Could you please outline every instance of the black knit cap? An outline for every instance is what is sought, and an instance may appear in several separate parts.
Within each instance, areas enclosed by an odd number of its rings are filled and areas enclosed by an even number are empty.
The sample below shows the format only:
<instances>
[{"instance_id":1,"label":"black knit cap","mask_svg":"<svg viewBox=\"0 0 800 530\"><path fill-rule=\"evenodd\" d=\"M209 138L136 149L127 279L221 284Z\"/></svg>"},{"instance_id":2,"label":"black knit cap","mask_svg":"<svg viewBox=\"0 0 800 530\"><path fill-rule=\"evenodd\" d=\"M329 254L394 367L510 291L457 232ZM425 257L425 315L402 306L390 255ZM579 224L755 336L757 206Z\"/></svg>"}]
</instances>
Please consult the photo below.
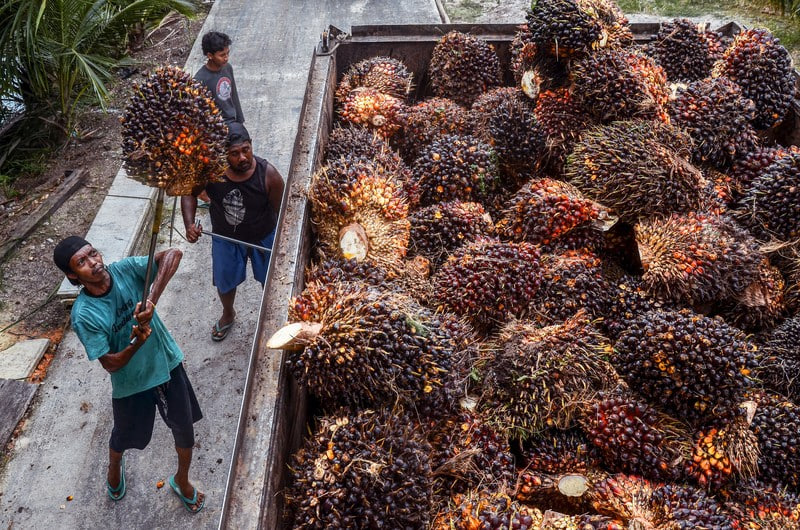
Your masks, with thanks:
<instances>
[{"instance_id":1,"label":"black knit cap","mask_svg":"<svg viewBox=\"0 0 800 530\"><path fill-rule=\"evenodd\" d=\"M251 141L250 135L244 125L238 122L231 122L228 126L228 133L226 146L229 147Z\"/></svg>"},{"instance_id":2,"label":"black knit cap","mask_svg":"<svg viewBox=\"0 0 800 530\"><path fill-rule=\"evenodd\" d=\"M53 256L54 263L66 274L73 272L70 266L70 261L73 255L79 250L90 243L81 237L72 235L59 242L54 249Z\"/></svg>"}]
</instances>

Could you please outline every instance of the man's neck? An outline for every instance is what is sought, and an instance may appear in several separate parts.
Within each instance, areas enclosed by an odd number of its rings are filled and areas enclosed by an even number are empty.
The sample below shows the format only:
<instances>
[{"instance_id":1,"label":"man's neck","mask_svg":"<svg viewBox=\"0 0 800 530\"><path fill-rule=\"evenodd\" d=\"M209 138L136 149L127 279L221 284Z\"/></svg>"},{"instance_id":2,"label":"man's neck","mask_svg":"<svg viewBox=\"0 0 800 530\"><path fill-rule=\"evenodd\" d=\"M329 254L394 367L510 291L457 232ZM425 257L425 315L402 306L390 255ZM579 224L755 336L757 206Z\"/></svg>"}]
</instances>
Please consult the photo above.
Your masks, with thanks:
<instances>
[{"instance_id":1,"label":"man's neck","mask_svg":"<svg viewBox=\"0 0 800 530\"><path fill-rule=\"evenodd\" d=\"M89 294L96 297L100 297L109 293L112 285L112 281L110 273L105 269L103 277L96 282L88 283L84 283L83 287L87 292Z\"/></svg>"},{"instance_id":2,"label":"man's neck","mask_svg":"<svg viewBox=\"0 0 800 530\"><path fill-rule=\"evenodd\" d=\"M222 68L224 66L217 66L211 63L212 62L207 62L205 66L209 71L214 72L219 72Z\"/></svg>"}]
</instances>

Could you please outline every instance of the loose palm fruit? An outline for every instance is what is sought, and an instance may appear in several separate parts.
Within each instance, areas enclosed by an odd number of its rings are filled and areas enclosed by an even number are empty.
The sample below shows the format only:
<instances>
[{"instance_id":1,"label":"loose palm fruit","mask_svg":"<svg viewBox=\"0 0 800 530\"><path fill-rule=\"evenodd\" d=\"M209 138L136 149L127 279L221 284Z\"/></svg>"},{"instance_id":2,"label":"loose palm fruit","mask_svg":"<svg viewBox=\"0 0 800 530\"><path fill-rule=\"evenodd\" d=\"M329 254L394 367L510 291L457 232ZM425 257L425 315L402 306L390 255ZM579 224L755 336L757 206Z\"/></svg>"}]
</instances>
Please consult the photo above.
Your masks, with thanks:
<instances>
[{"instance_id":1,"label":"loose palm fruit","mask_svg":"<svg viewBox=\"0 0 800 530\"><path fill-rule=\"evenodd\" d=\"M374 89L384 94L403 100L410 94L412 86L412 74L400 60L386 56L377 56L363 60L351 65L343 76L337 87L335 97L337 104L342 105L351 91L360 87L366 87Z\"/></svg>"},{"instance_id":2,"label":"loose palm fruit","mask_svg":"<svg viewBox=\"0 0 800 530\"><path fill-rule=\"evenodd\" d=\"M743 96L755 102L756 114L752 124L758 129L768 129L780 123L787 114L796 91L794 71L789 53L767 29L747 29L736 35L732 43L713 67L713 76L718 77L725 76L740 86Z\"/></svg>"},{"instance_id":3,"label":"loose palm fruit","mask_svg":"<svg viewBox=\"0 0 800 530\"><path fill-rule=\"evenodd\" d=\"M188 195L204 188L206 183L220 180L227 164L225 142L228 129L208 90L188 73L176 67L164 66L156 69L143 83L134 86L133 94L122 119L122 148L125 169L130 177L146 185L165 189L167 195Z\"/></svg>"},{"instance_id":4,"label":"loose palm fruit","mask_svg":"<svg viewBox=\"0 0 800 530\"><path fill-rule=\"evenodd\" d=\"M723 418L736 414L745 392L752 383L749 375L756 364L753 346L743 332L730 326L720 319L704 317L687 310L675 311L653 311L642 315L632 321L627 329L621 333L615 345L615 354L612 361L618 372L632 388L677 417L694 422L714 417Z\"/></svg>"},{"instance_id":5,"label":"loose palm fruit","mask_svg":"<svg viewBox=\"0 0 800 530\"><path fill-rule=\"evenodd\" d=\"M586 131L567 160L565 178L589 198L602 202L624 221L634 222L637 218L693 210L700 204L703 185L703 175L689 162L691 141L687 135L665 124L642 121L625 121L610 124Z\"/></svg>"},{"instance_id":6,"label":"loose palm fruit","mask_svg":"<svg viewBox=\"0 0 800 530\"><path fill-rule=\"evenodd\" d=\"M525 438L548 427L570 428L585 402L593 398L598 392L615 387L618 383L616 372L605 358L611 350L609 342L592 327L582 312L562 324L541 328L524 321L511 322L502 328L496 338L486 346L488 354L479 369L483 375L483 397L480 405L498 426L516 438Z\"/></svg>"},{"instance_id":7,"label":"loose palm fruit","mask_svg":"<svg viewBox=\"0 0 800 530\"><path fill-rule=\"evenodd\" d=\"M452 31L440 39L433 51L428 71L433 91L436 96L449 98L466 107L470 106L478 96L494 87L501 85L502 77L499 59L492 45L477 37L456 31Z\"/></svg>"},{"instance_id":8,"label":"loose palm fruit","mask_svg":"<svg viewBox=\"0 0 800 530\"><path fill-rule=\"evenodd\" d=\"M313 433L293 457L290 468L292 477L286 496L287 507L292 514L292 527L315 529L369 527L422 528L429 524L430 500L430 488L427 477L431 470L429 458L430 448L408 417L396 416L384 410L367 410L352 414L341 413L322 418Z\"/></svg>"},{"instance_id":9,"label":"loose palm fruit","mask_svg":"<svg viewBox=\"0 0 800 530\"><path fill-rule=\"evenodd\" d=\"M434 278L436 303L442 308L468 319L476 328L486 331L511 319L521 317L527 313L529 302L541 283L541 267L539 261L539 254L534 246L527 243L505 243L489 238L480 238L474 242L457 249L443 264Z\"/></svg>"}]
</instances>

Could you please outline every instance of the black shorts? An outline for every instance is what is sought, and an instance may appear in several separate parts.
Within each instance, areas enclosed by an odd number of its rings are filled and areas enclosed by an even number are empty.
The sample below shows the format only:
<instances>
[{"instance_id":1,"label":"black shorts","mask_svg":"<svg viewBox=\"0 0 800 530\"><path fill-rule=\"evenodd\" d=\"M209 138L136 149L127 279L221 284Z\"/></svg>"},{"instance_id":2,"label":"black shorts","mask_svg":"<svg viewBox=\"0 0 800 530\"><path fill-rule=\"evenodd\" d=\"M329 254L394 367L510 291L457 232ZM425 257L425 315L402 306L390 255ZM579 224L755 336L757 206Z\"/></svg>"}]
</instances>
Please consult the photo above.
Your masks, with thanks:
<instances>
[{"instance_id":1,"label":"black shorts","mask_svg":"<svg viewBox=\"0 0 800 530\"><path fill-rule=\"evenodd\" d=\"M177 448L191 448L194 444L194 434L193 423L202 419L202 414L191 384L181 363L170 372L170 380L158 386L124 398L112 399L114 423L109 443L110 448L118 453L128 449L143 449L149 444L153 431L156 407L167 426L171 429Z\"/></svg>"}]
</instances>

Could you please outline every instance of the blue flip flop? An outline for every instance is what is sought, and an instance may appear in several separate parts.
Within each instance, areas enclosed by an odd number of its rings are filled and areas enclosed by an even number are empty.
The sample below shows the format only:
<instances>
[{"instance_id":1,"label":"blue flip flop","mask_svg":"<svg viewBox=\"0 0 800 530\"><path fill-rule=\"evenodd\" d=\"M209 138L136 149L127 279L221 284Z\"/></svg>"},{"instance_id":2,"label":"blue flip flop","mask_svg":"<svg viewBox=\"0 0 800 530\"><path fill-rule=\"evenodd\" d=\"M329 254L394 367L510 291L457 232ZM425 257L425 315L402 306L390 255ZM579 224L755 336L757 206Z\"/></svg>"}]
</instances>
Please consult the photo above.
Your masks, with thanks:
<instances>
[{"instance_id":1,"label":"blue flip flop","mask_svg":"<svg viewBox=\"0 0 800 530\"><path fill-rule=\"evenodd\" d=\"M169 478L169 483L172 490L179 498L182 502L184 506L190 513L194 514L198 513L204 508L205 498L200 503L196 509L191 508L198 503L198 491L196 487L194 489L194 493L191 499L184 496L183 495L179 487L175 482L174 475Z\"/></svg>"},{"instance_id":2,"label":"blue flip flop","mask_svg":"<svg viewBox=\"0 0 800 530\"><path fill-rule=\"evenodd\" d=\"M115 502L121 500L125 496L126 492L125 465L125 458L123 455L120 466L121 467L120 478L120 482L116 488L112 488L107 480L107 492L110 498Z\"/></svg>"},{"instance_id":3,"label":"blue flip flop","mask_svg":"<svg viewBox=\"0 0 800 530\"><path fill-rule=\"evenodd\" d=\"M216 342L220 342L226 338L235 321L235 320L227 324L222 326L221 327L218 320L214 325L214 329L212 332L212 340Z\"/></svg>"}]
</instances>

